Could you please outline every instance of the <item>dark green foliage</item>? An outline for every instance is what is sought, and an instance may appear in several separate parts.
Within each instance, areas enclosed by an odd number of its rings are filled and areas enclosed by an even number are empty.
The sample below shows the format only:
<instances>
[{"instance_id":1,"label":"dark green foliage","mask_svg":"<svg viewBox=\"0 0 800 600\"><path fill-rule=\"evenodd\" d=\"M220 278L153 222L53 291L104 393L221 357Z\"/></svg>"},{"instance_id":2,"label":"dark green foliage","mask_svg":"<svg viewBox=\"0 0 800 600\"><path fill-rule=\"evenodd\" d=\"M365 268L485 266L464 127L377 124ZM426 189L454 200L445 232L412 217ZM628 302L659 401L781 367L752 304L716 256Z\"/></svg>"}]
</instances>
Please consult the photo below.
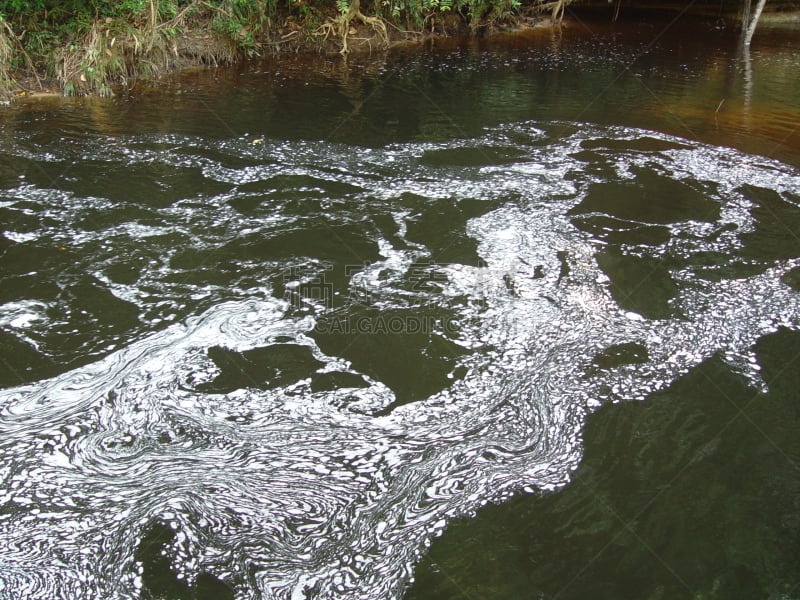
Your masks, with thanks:
<instances>
[{"instance_id":1,"label":"dark green foliage","mask_svg":"<svg viewBox=\"0 0 800 600\"><path fill-rule=\"evenodd\" d=\"M28 29L44 29L55 35L76 31L91 21L104 18L121 19L131 22L153 20L157 22L167 21L192 4L214 13L211 25L213 30L228 36L246 49L253 49L266 21L282 11L325 12L334 9L343 13L349 5L348 0L316 0L310 3L299 0L284 0L279 4L277 0L210 0L206 2L193 2L189 0L129 0L114 2L107 0L70 0L63 2L51 0L0 0L0 15L14 25L23 25ZM404 21L420 26L437 14L456 14L468 19L474 29L480 23L508 18L520 5L520 0L377 0L362 3L362 9L396 21ZM157 12L154 20L153 9Z\"/></svg>"},{"instance_id":2,"label":"dark green foliage","mask_svg":"<svg viewBox=\"0 0 800 600\"><path fill-rule=\"evenodd\" d=\"M385 5L388 9L387 17L393 20L405 20L419 27L425 26L438 15L442 16L450 14L459 15L467 20L471 29L475 31L483 24L490 24L499 20L507 19L522 5L518 0L388 0Z\"/></svg>"},{"instance_id":3,"label":"dark green foliage","mask_svg":"<svg viewBox=\"0 0 800 600\"><path fill-rule=\"evenodd\" d=\"M258 46L257 41L269 16L274 15L276 8L276 0L229 0L220 3L219 7L212 22L212 29L222 34L230 39L250 57L258 53Z\"/></svg>"}]
</instances>

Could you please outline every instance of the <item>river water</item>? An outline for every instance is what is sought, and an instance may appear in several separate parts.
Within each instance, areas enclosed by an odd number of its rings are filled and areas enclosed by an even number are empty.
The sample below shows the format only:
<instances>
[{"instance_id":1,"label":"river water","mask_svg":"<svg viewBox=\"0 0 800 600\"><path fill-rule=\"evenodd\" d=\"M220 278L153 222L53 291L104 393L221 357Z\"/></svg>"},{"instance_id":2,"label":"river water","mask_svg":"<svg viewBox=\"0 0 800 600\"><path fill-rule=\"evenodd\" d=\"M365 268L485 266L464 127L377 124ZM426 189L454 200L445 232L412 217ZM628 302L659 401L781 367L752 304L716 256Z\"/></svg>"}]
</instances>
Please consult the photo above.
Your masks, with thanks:
<instances>
[{"instance_id":1,"label":"river water","mask_svg":"<svg viewBox=\"0 0 800 600\"><path fill-rule=\"evenodd\" d=\"M513 498L550 498L568 489L584 455L586 419L615 405L646 405L716 363L751 396L774 397L757 344L781 335L781 365L795 373L800 312L800 156L797 33L762 30L747 54L737 52L735 36L712 25L665 22L606 24L577 21L561 32L539 31L487 41L446 40L381 56L349 59L293 57L189 74L110 100L45 101L2 108L0 119L0 596L12 598L403 598L429 544L455 522L462 532L483 507ZM477 597L463 587L447 596L429 574L412 589L418 597ZM787 512L784 533L791 536L800 511ZM797 445L780 451L793 466L800 458ZM571 578L566 566L551 565L550 577ZM773 575L791 592L792 570ZM450 553L469 564L466 544ZM527 597L506 589L493 597Z\"/></svg>"}]
</instances>

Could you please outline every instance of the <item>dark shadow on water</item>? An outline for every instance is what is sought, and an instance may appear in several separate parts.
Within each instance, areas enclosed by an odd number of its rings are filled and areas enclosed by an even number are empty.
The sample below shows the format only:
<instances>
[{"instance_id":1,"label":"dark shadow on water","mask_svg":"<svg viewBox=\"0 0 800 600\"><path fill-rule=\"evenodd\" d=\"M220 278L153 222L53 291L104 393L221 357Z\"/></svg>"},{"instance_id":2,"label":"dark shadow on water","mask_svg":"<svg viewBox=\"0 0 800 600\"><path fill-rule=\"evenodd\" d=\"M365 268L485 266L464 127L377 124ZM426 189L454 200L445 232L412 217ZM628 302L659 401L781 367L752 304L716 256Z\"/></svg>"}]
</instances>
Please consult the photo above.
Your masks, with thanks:
<instances>
[{"instance_id":1,"label":"dark shadow on water","mask_svg":"<svg viewBox=\"0 0 800 600\"><path fill-rule=\"evenodd\" d=\"M407 237L410 241L424 244L430 250L430 263L435 264L461 264L479 267L483 264L477 250L477 243L474 238L466 235L465 228L469 220L481 216L497 207L498 202L474 199L463 199L459 200L449 199L437 200L421 199L408 194L403 197L403 204L409 206L414 212L408 223Z\"/></svg>"},{"instance_id":2,"label":"dark shadow on water","mask_svg":"<svg viewBox=\"0 0 800 600\"><path fill-rule=\"evenodd\" d=\"M641 364L646 363L649 359L649 355L645 346L639 343L629 342L630 343L616 344L608 347L596 354L593 360L594 365L601 369L612 369L625 364Z\"/></svg>"},{"instance_id":3,"label":"dark shadow on water","mask_svg":"<svg viewBox=\"0 0 800 600\"><path fill-rule=\"evenodd\" d=\"M705 193L694 189L685 183L656 173L648 169L640 169L632 182L607 182L591 184L588 193L581 203L569 212L573 215L598 212L622 219L653 224L666 224L689 220L707 221L712 222L719 219L720 211L720 204L708 198Z\"/></svg>"},{"instance_id":4,"label":"dark shadow on water","mask_svg":"<svg viewBox=\"0 0 800 600\"><path fill-rule=\"evenodd\" d=\"M800 334L782 330L759 340L756 349L770 393L758 394L716 357L702 363L663 392L651 395L646 401L607 405L589 417L585 430L585 456L571 483L558 493L517 497L504 505L484 507L475 519L453 523L416 569L416 581L406 596L409 600L465 598L498 599L558 598L563 599L678 598L738 599L796 597L800 584L800 396Z\"/></svg>"},{"instance_id":5,"label":"dark shadow on water","mask_svg":"<svg viewBox=\"0 0 800 600\"><path fill-rule=\"evenodd\" d=\"M782 259L800 256L800 216L796 207L800 202L800 196L787 192L783 196L776 191L748 184L739 191L755 205L751 212L756 222L754 231L744 233L742 237L744 244L743 255L748 258L769 259Z\"/></svg>"},{"instance_id":6,"label":"dark shadow on water","mask_svg":"<svg viewBox=\"0 0 800 600\"><path fill-rule=\"evenodd\" d=\"M663 260L651 257L639 257L624 254L614 247L608 247L605 251L597 253L595 257L599 266L611 280L610 291L615 300L623 309L636 312L648 318L657 319L672 317L674 311L670 301L678 294L678 286L673 280L668 269Z\"/></svg>"},{"instance_id":7,"label":"dark shadow on water","mask_svg":"<svg viewBox=\"0 0 800 600\"><path fill-rule=\"evenodd\" d=\"M311 335L325 354L344 358L352 363L353 368L384 384L394 392L395 400L385 411L390 410L396 406L424 399L452 385L451 374L458 358L465 354L465 350L436 331L441 327L442 314L418 307L407 310L378 310L370 308L353 310L339 318L333 316L320 319Z\"/></svg>"},{"instance_id":8,"label":"dark shadow on water","mask_svg":"<svg viewBox=\"0 0 800 600\"><path fill-rule=\"evenodd\" d=\"M141 600L228 600L234 598L233 590L224 582L209 573L200 573L192 586L179 577L171 567L170 547L176 536L175 531L166 524L160 521L149 524L135 552L135 558L142 566L142 577L143 589L140 596Z\"/></svg>"},{"instance_id":9,"label":"dark shadow on water","mask_svg":"<svg viewBox=\"0 0 800 600\"><path fill-rule=\"evenodd\" d=\"M229 393L237 389L252 388L265 390L287 385L312 376L316 370L324 364L313 357L309 347L296 344L276 344L270 346L239 352L217 346L208 349L208 355L220 371L217 377L211 382L198 386L199 391L211 393Z\"/></svg>"}]
</instances>

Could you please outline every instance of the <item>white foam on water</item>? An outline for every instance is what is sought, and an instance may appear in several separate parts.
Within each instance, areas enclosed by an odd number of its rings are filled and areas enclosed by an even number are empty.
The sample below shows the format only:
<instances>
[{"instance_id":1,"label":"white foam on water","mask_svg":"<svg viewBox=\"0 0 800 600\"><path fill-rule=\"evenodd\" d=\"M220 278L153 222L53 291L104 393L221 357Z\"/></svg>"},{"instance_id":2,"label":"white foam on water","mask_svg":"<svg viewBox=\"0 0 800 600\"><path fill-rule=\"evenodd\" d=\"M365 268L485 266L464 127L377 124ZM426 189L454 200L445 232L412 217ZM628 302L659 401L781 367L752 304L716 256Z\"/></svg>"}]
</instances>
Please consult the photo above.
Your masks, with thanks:
<instances>
[{"instance_id":1,"label":"white foam on water","mask_svg":"<svg viewBox=\"0 0 800 600\"><path fill-rule=\"evenodd\" d=\"M77 266L141 312L121 349L97 352L87 364L47 380L0 392L0 588L19 597L137 598L144 583L135 552L148 524L160 519L176 531L170 554L175 571L190 582L206 571L233 585L238 597L299 598L400 598L423 548L452 520L515 494L566 486L581 457L581 429L587 413L606 402L637 401L665 387L718 352L757 389L764 389L751 348L758 338L782 327L799 329L800 301L780 277L800 264L797 259L766 262L750 276L703 278L690 262L669 271L679 290L670 300L671 317L651 318L618 303L595 257L608 243L576 227L570 214L600 177L574 156L586 141L660 139L676 146L656 152L618 149L607 177L626 181L637 168L652 167L674 179L714 183L708 192L721 209L717 223L682 221L670 224L671 240L660 245L623 245L630 256L690 256L712 251L735 256L755 224L742 185L758 185L783 195L800 193L800 173L777 163L633 129L578 126L573 135L551 140L543 126L523 122L490 130L481 138L437 144L406 144L365 152L326 143L224 141L220 146L193 137L137 138L115 145L81 142L81 153L116 162L201 167L204 177L233 186L231 192L205 199L202 210L187 202L150 210L154 224L114 223L93 230L82 228L87 206L69 193L22 186L4 195L36 203L59 227L40 235L75 240L94 251ZM366 387L315 392L308 377L264 389L246 386L227 393L201 391L220 374L207 352L213 346L240 352L290 343L305 347L318 363L316 373L358 370L343 357L325 355L316 344L312 328L327 314L348 315L349 306L331 308L320 302L306 313L273 294L286 266L306 268L306 278L285 277L286 289L297 290L325 266L304 257L274 262L232 257L235 266L224 281L199 283L193 277L205 264L180 265L179 252L187 247L206 252L254 232L265 238L312 222L277 202L269 220L235 212L229 202L258 195L237 186L266 180L278 173L314 178L327 208L326 224L361 228L379 247L379 257L348 280L383 311L423 309L452 316L458 330L431 330L464 349L445 388L422 400L395 407L394 391L375 377L361 372ZM425 245L405 238L416 210L403 203L410 192L424 204L478 199L492 208L466 222L463 235L475 240L480 264L436 264ZM0 306L1 326L22 329L55 357L59 331L74 328L69 313L60 322L40 304L22 301ZM513 147L518 155L506 164L432 165L425 156L460 148L493 151ZM647 361L598 370L593 358L611 345L634 342L647 349ZM106 270L122 251L142 254L135 275L125 282L111 281ZM433 287L408 289L408 268L425 259ZM234 168L192 152L194 147L249 160L253 165ZM378 214L398 223L395 242L375 232L368 221ZM99 192L91 204L101 217L110 208ZM101 346L121 335L98 330ZM720 236L708 236L710 228L735 223ZM351 186L344 192L325 191L333 183ZM514 134L537 143L514 142Z\"/></svg>"}]
</instances>

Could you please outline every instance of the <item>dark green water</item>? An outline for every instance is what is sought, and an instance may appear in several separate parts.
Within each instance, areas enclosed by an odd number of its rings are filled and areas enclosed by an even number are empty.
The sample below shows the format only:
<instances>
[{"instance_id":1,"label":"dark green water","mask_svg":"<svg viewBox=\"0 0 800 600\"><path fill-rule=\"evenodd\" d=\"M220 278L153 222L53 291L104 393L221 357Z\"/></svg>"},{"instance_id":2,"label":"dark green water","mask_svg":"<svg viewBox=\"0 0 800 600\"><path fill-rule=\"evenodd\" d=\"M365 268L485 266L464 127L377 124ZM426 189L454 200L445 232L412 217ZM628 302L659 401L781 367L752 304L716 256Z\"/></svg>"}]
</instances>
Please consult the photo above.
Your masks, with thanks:
<instances>
[{"instance_id":1,"label":"dark green water","mask_svg":"<svg viewBox=\"0 0 800 600\"><path fill-rule=\"evenodd\" d=\"M797 366L800 362L800 159L797 31L761 30L748 54L737 51L735 35L704 24L657 22L611 26L578 20L561 32L539 31L487 41L446 41L373 58L285 58L190 74L111 100L41 102L2 108L0 129L0 596L18 598L586 598L795 598L800 596L800 462Z\"/></svg>"}]
</instances>

